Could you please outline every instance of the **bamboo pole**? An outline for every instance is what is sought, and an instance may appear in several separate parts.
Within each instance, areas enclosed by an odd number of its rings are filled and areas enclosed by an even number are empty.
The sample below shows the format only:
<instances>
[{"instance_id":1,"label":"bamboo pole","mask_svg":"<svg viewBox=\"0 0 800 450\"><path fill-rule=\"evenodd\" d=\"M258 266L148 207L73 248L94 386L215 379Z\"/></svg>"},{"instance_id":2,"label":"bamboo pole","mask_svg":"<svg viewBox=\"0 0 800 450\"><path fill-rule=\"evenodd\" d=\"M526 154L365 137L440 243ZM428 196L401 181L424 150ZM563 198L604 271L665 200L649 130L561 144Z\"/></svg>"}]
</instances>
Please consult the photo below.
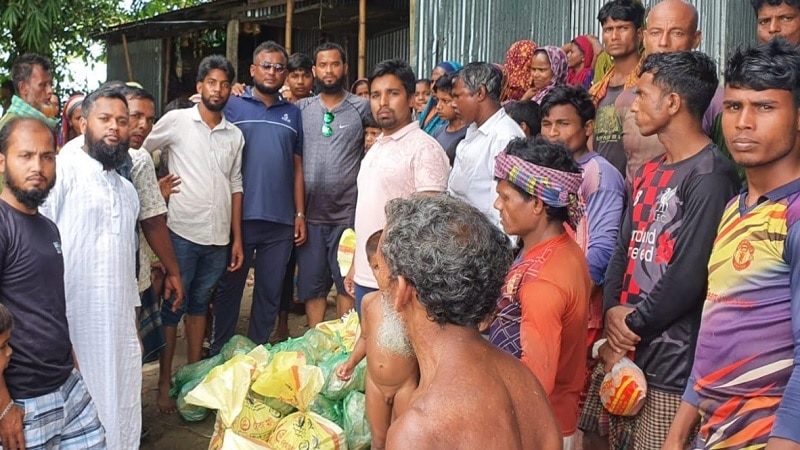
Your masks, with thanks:
<instances>
[{"instance_id":1,"label":"bamboo pole","mask_svg":"<svg viewBox=\"0 0 800 450\"><path fill-rule=\"evenodd\" d=\"M226 36L226 57L233 66L237 74L239 73L238 60L238 44L240 24L238 20L234 18L229 21L227 25Z\"/></svg>"},{"instance_id":2,"label":"bamboo pole","mask_svg":"<svg viewBox=\"0 0 800 450\"><path fill-rule=\"evenodd\" d=\"M168 94L169 96L170 73L172 46L172 36L166 38L165 57L164 84L162 101L160 106L166 105L169 101Z\"/></svg>"},{"instance_id":3,"label":"bamboo pole","mask_svg":"<svg viewBox=\"0 0 800 450\"><path fill-rule=\"evenodd\" d=\"M134 81L133 78L132 69L129 51L128 46L127 38L125 34L123 34L122 37L123 48L126 65L127 72L128 76L128 81Z\"/></svg>"},{"instance_id":4,"label":"bamboo pole","mask_svg":"<svg viewBox=\"0 0 800 450\"><path fill-rule=\"evenodd\" d=\"M287 53L292 54L292 29L293 25L294 5L294 0L287 0L286 9L285 39L285 44L284 46L287 51Z\"/></svg>"},{"instance_id":5,"label":"bamboo pole","mask_svg":"<svg viewBox=\"0 0 800 450\"><path fill-rule=\"evenodd\" d=\"M366 66L366 16L367 12L366 5L366 0L359 0L359 23L358 46L358 78L362 78L365 76Z\"/></svg>"}]
</instances>

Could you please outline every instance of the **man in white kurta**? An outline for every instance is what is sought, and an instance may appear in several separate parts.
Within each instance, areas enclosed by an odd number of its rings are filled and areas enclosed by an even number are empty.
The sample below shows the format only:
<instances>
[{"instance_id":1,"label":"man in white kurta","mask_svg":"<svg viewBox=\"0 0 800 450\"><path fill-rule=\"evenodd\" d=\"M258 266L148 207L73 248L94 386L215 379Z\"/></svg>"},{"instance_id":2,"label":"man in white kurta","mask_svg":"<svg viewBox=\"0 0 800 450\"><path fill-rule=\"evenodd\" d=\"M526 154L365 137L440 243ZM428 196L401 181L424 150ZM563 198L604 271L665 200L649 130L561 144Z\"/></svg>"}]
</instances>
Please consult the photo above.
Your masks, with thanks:
<instances>
[{"instance_id":1,"label":"man in white kurta","mask_svg":"<svg viewBox=\"0 0 800 450\"><path fill-rule=\"evenodd\" d=\"M56 223L61 233L65 269L66 311L71 337L80 371L97 406L101 423L105 427L108 449L138 449L141 429L141 352L137 334L135 308L139 303L135 272L135 225L140 208L135 188L112 168L107 169L86 150L89 143L88 137L86 146L66 146L57 157L57 182L40 211ZM127 121L111 132L106 125L92 131L92 115L108 104L102 97L89 114L86 132L105 140L112 139L112 144L123 143L127 151ZM121 117L120 101L111 99L113 106Z\"/></svg>"}]
</instances>

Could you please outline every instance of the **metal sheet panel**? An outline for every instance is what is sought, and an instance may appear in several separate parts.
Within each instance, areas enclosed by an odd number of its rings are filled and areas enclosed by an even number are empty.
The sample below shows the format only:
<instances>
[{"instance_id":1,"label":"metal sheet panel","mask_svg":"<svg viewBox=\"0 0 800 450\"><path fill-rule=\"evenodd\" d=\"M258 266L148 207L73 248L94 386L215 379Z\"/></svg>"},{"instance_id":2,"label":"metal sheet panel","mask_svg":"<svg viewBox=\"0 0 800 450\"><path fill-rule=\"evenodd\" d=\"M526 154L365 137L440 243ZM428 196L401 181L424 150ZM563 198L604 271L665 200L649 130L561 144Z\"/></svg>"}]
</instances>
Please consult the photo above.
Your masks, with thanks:
<instances>
[{"instance_id":1,"label":"metal sheet panel","mask_svg":"<svg viewBox=\"0 0 800 450\"><path fill-rule=\"evenodd\" d=\"M402 29L370 36L367 41L366 70L368 74L373 67L379 62L387 59L398 58L408 60L409 56L409 28L407 27Z\"/></svg>"},{"instance_id":2,"label":"metal sheet panel","mask_svg":"<svg viewBox=\"0 0 800 450\"><path fill-rule=\"evenodd\" d=\"M422 74L429 73L438 61L453 59L463 62L476 61L501 62L509 45L518 39L532 39L540 45L560 45L581 34L601 35L601 27L597 20L598 11L608 0L416 0L416 39L418 51L412 58L411 64ZM698 8L703 38L700 49L714 58L722 69L727 54L738 45L755 42L755 18L751 7L746 0L688 0ZM655 4L658 0L645 0L645 6Z\"/></svg>"},{"instance_id":3,"label":"metal sheet panel","mask_svg":"<svg viewBox=\"0 0 800 450\"><path fill-rule=\"evenodd\" d=\"M160 113L163 102L163 48L162 40L158 39L132 41L128 43L129 56L132 66L132 79L140 84L155 97L157 113ZM108 46L107 59L107 80L114 80L129 81L122 43Z\"/></svg>"}]
</instances>

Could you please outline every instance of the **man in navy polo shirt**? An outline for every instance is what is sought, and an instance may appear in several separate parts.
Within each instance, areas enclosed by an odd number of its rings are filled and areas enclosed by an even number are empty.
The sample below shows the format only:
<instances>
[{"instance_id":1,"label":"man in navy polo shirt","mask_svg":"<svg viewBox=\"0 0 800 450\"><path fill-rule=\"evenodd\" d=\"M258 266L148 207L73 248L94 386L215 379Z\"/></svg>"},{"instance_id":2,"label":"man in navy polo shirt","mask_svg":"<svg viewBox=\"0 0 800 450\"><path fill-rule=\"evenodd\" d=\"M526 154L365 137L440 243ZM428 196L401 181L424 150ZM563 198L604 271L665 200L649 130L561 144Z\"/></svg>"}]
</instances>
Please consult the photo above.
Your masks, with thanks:
<instances>
[{"instance_id":1,"label":"man in navy polo shirt","mask_svg":"<svg viewBox=\"0 0 800 450\"><path fill-rule=\"evenodd\" d=\"M242 219L245 263L239 270L227 273L221 281L214 300L214 315L211 353L215 355L234 333L247 274L252 263L255 268L255 283L248 337L258 344L266 343L278 313L283 279L293 245L302 245L306 238L302 157L302 123L299 108L279 97L279 90L283 85L287 76L287 51L272 40L261 44L255 49L250 70L254 86L247 88L241 97L231 97L224 110L225 117L241 130L245 138L242 166L244 192Z\"/></svg>"}]
</instances>

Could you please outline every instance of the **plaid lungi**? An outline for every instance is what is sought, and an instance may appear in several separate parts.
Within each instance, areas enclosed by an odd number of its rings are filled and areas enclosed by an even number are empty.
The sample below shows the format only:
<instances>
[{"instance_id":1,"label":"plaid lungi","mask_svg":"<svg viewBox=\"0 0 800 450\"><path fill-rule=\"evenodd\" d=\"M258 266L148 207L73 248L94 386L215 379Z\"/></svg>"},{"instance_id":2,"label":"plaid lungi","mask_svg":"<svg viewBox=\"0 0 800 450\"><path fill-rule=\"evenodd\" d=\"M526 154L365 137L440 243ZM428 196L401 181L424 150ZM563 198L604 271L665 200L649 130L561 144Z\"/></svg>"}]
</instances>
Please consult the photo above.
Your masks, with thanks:
<instances>
[{"instance_id":1,"label":"plaid lungi","mask_svg":"<svg viewBox=\"0 0 800 450\"><path fill-rule=\"evenodd\" d=\"M637 417L634 433L634 450L643 450L660 449L665 440L672 422L681 403L681 395L652 389L648 389L644 405ZM689 443L693 440L695 436L690 436Z\"/></svg>"},{"instance_id":2,"label":"plaid lungi","mask_svg":"<svg viewBox=\"0 0 800 450\"><path fill-rule=\"evenodd\" d=\"M599 392L605 373L602 363L598 363L593 370L591 381L578 423L578 428L587 433L595 433L601 436L608 436L609 448L613 450L629 450L633 448L633 434L636 417L615 416L608 413L602 405Z\"/></svg>"},{"instance_id":3,"label":"plaid lungi","mask_svg":"<svg viewBox=\"0 0 800 450\"><path fill-rule=\"evenodd\" d=\"M78 370L74 370L65 383L54 392L33 398L14 400L15 404L24 410L23 425L26 449L56 449L65 450L106 449L105 431L100 422L96 408Z\"/></svg>"}]
</instances>

